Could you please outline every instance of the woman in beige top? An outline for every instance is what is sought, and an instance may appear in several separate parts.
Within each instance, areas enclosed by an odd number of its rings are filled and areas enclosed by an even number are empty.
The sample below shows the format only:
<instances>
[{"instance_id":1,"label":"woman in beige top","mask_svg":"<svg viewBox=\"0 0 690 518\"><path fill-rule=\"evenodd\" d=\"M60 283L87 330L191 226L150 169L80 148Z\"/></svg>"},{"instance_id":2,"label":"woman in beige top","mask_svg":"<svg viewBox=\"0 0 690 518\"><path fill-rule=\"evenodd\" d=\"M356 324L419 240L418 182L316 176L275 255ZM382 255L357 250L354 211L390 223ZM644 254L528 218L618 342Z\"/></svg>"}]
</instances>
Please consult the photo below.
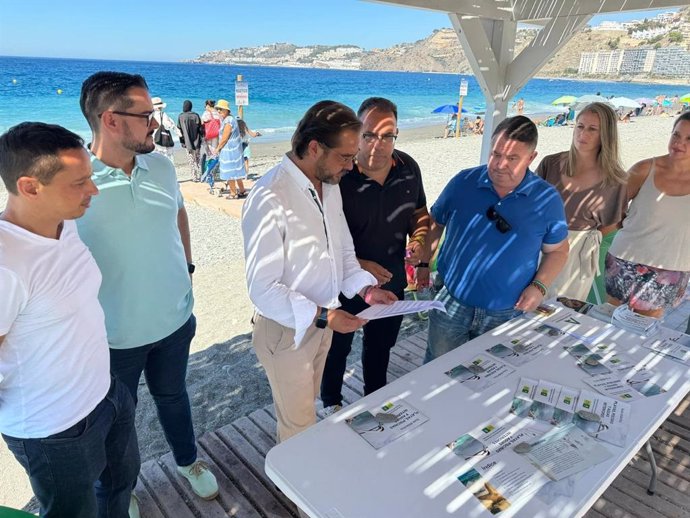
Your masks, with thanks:
<instances>
[{"instance_id":1,"label":"woman in beige top","mask_svg":"<svg viewBox=\"0 0 690 518\"><path fill-rule=\"evenodd\" d=\"M618 148L617 116L607 104L593 103L586 106L577 116L570 150L545 157L536 169L537 174L556 188L563 199L569 232L570 251L567 263L559 275L549 288L549 296L558 295L585 301L599 268L599 252L602 236L615 230L622 219L626 200L626 187L627 175L620 162Z\"/></svg>"},{"instance_id":2,"label":"woman in beige top","mask_svg":"<svg viewBox=\"0 0 690 518\"><path fill-rule=\"evenodd\" d=\"M658 318L662 316L665 309L680 303L690 278L690 111L676 118L668 148L668 154L644 160L632 166L628 192L631 202L621 230L616 236L606 258L606 288L609 302L616 305L627 303L635 312Z\"/></svg>"}]
</instances>

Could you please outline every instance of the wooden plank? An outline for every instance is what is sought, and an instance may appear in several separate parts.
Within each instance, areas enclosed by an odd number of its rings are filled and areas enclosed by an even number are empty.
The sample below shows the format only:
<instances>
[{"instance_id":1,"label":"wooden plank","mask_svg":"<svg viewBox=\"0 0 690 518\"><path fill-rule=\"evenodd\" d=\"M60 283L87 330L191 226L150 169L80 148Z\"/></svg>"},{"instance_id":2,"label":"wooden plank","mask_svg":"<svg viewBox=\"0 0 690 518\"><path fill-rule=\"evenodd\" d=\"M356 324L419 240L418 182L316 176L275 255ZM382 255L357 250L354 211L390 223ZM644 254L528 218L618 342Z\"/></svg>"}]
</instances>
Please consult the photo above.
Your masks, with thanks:
<instances>
[{"instance_id":1,"label":"wooden plank","mask_svg":"<svg viewBox=\"0 0 690 518\"><path fill-rule=\"evenodd\" d=\"M401 349L414 356L418 358L423 362L424 354L421 349L416 346L408 340L403 340L398 342L394 348Z\"/></svg>"},{"instance_id":2,"label":"wooden plank","mask_svg":"<svg viewBox=\"0 0 690 518\"><path fill-rule=\"evenodd\" d=\"M669 420L667 420L662 424L662 428L666 431L685 440L686 441L690 441L690 430L676 424Z\"/></svg>"},{"instance_id":3,"label":"wooden plank","mask_svg":"<svg viewBox=\"0 0 690 518\"><path fill-rule=\"evenodd\" d=\"M169 478L174 483L179 494L183 496L189 507L196 516L202 516L206 518L227 518L227 516L236 516L256 518L261 518L260 514L255 510L253 505L234 487L221 470L201 447L198 451L198 459L206 462L217 479L219 486L224 492L224 498L218 498L211 500L203 500L193 492L189 483L182 476L177 474L177 466L171 452L162 456L159 461Z\"/></svg>"},{"instance_id":4,"label":"wooden plank","mask_svg":"<svg viewBox=\"0 0 690 518\"><path fill-rule=\"evenodd\" d=\"M138 502L141 516L148 518L167 518L160 509L156 501L156 499L144 482L140 476L137 486L135 487L134 494Z\"/></svg>"},{"instance_id":5,"label":"wooden plank","mask_svg":"<svg viewBox=\"0 0 690 518\"><path fill-rule=\"evenodd\" d=\"M658 469L658 481L662 482L671 487L686 494L690 494L690 481L684 479L677 476L671 471L664 469ZM634 468L648 478L651 477L652 470L650 465L646 458L637 457L628 465Z\"/></svg>"},{"instance_id":6,"label":"wooden plank","mask_svg":"<svg viewBox=\"0 0 690 518\"><path fill-rule=\"evenodd\" d=\"M264 458L268 452L275 444L275 440L269 436L248 417L242 417L232 423L232 426L240 432L244 437Z\"/></svg>"},{"instance_id":7,"label":"wooden plank","mask_svg":"<svg viewBox=\"0 0 690 518\"><path fill-rule=\"evenodd\" d=\"M152 460L142 464L140 472L140 480L145 484L148 491L153 495L157 505L164 516L171 518L195 518L193 513L179 492L178 488L173 484L156 460ZM140 507L141 515L147 516L146 509Z\"/></svg>"},{"instance_id":8,"label":"wooden plank","mask_svg":"<svg viewBox=\"0 0 690 518\"><path fill-rule=\"evenodd\" d=\"M416 366L407 360L394 353L389 355L388 373L392 374L396 376L396 378L401 377L416 369Z\"/></svg>"},{"instance_id":9,"label":"wooden plank","mask_svg":"<svg viewBox=\"0 0 690 518\"><path fill-rule=\"evenodd\" d=\"M669 518L687 518L686 510L664 497L664 488L659 485L659 491L654 495L647 495L647 489L649 480L640 484L633 480L624 476L619 476L613 482L611 486L627 496L632 506L636 503L650 507L655 512L662 516Z\"/></svg>"},{"instance_id":10,"label":"wooden plank","mask_svg":"<svg viewBox=\"0 0 690 518\"><path fill-rule=\"evenodd\" d=\"M687 454L690 454L690 442L685 440L681 437L664 429L665 428L659 428L654 432L653 437L661 443L666 444L666 445L679 450Z\"/></svg>"},{"instance_id":11,"label":"wooden plank","mask_svg":"<svg viewBox=\"0 0 690 518\"><path fill-rule=\"evenodd\" d=\"M348 375L347 372L344 381L344 385L348 387L351 391L363 398L364 392L363 382L357 378L353 375Z\"/></svg>"},{"instance_id":12,"label":"wooden plank","mask_svg":"<svg viewBox=\"0 0 690 518\"><path fill-rule=\"evenodd\" d=\"M280 500L264 486L262 482L244 464L225 444L216 434L206 434L199 440L202 446L225 476L232 481L264 516L275 517L292 517L294 510L292 503L286 498ZM220 494L224 502L229 499L229 494L223 489Z\"/></svg>"},{"instance_id":13,"label":"wooden plank","mask_svg":"<svg viewBox=\"0 0 690 518\"><path fill-rule=\"evenodd\" d=\"M407 351L403 349L399 349L393 348L391 351L391 356L396 356L400 358L406 362L409 366L408 373L414 371L423 364L423 359L418 356Z\"/></svg>"},{"instance_id":14,"label":"wooden plank","mask_svg":"<svg viewBox=\"0 0 690 518\"><path fill-rule=\"evenodd\" d=\"M690 497L687 493L677 489L669 485L659 477L657 483L655 496L661 499L672 503L683 510L686 515L690 516ZM640 497L647 497L651 498L646 492L649 486L650 479L650 475L637 469L631 463L623 470L618 478L623 477L637 485Z\"/></svg>"},{"instance_id":15,"label":"wooden plank","mask_svg":"<svg viewBox=\"0 0 690 518\"><path fill-rule=\"evenodd\" d=\"M249 417L258 427L262 429L272 442L275 445L277 426L276 420L264 408L251 413Z\"/></svg>"},{"instance_id":16,"label":"wooden plank","mask_svg":"<svg viewBox=\"0 0 690 518\"><path fill-rule=\"evenodd\" d=\"M639 518L638 516L630 513L620 508L614 503L607 498L606 493L599 498L585 516L590 518L590 513L595 512L604 517L605 518Z\"/></svg>"},{"instance_id":17,"label":"wooden plank","mask_svg":"<svg viewBox=\"0 0 690 518\"><path fill-rule=\"evenodd\" d=\"M235 429L231 427L225 427L216 433L217 437L232 451L271 494L288 508L293 509L293 504L277 487L265 473L265 458Z\"/></svg>"},{"instance_id":18,"label":"wooden plank","mask_svg":"<svg viewBox=\"0 0 690 518\"><path fill-rule=\"evenodd\" d=\"M650 439L650 443L654 452L660 456L669 459L683 467L685 471L689 471L690 465L690 457L679 451L676 451L673 447L660 442L653 437Z\"/></svg>"},{"instance_id":19,"label":"wooden plank","mask_svg":"<svg viewBox=\"0 0 690 518\"><path fill-rule=\"evenodd\" d=\"M602 498L606 504L602 507L595 507L596 510L605 516L611 518L621 518L625 516L644 518L666 518L650 506L631 498L612 485L603 493Z\"/></svg>"},{"instance_id":20,"label":"wooden plank","mask_svg":"<svg viewBox=\"0 0 690 518\"><path fill-rule=\"evenodd\" d=\"M584 518L606 518L606 517L597 511L593 509L590 509L584 516Z\"/></svg>"}]
</instances>

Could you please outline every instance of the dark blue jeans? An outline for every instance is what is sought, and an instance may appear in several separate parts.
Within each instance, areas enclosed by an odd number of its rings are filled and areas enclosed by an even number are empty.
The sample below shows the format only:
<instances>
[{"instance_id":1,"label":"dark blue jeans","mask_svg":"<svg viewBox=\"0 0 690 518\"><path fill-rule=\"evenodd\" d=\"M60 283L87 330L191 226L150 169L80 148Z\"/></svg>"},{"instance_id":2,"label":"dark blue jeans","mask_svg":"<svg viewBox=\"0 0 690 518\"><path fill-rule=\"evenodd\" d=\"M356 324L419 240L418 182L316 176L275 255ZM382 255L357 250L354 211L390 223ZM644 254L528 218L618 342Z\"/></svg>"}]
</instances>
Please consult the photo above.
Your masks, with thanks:
<instances>
[{"instance_id":1,"label":"dark blue jeans","mask_svg":"<svg viewBox=\"0 0 690 518\"><path fill-rule=\"evenodd\" d=\"M193 314L184 325L169 336L154 343L130 349L110 349L111 372L121 380L129 390L136 405L139 380L143 371L150 392L156 406L161 426L178 466L188 466L196 461L197 453L189 399L186 386L186 375L190 345L196 330L196 320Z\"/></svg>"},{"instance_id":2,"label":"dark blue jeans","mask_svg":"<svg viewBox=\"0 0 690 518\"><path fill-rule=\"evenodd\" d=\"M443 303L448 313L433 310L429 312L428 345L423 363L428 363L436 358L520 315L522 312L512 308L503 310L490 310L464 305L449 294L447 288L443 287L435 298Z\"/></svg>"},{"instance_id":3,"label":"dark blue jeans","mask_svg":"<svg viewBox=\"0 0 690 518\"><path fill-rule=\"evenodd\" d=\"M28 474L33 491L40 504L40 516L50 518L127 518L131 491L136 482L140 466L140 459L134 424L135 409L130 394L122 383L113 378L107 395L88 416L66 430L42 439L22 439L2 435L9 449Z\"/></svg>"},{"instance_id":4,"label":"dark blue jeans","mask_svg":"<svg viewBox=\"0 0 690 518\"><path fill-rule=\"evenodd\" d=\"M390 351L395 344L403 318L401 315L387 318L369 321L363 328L363 337L362 360L365 396L387 385L387 371L390 355ZM327 358L321 383L321 397L324 407L342 404L342 392L343 379L354 336L354 333L343 334L334 332ZM356 314L369 307L359 295L349 299L341 295L340 300L342 304L340 308L352 314ZM401 300L405 297L403 292L399 292L395 295Z\"/></svg>"}]
</instances>

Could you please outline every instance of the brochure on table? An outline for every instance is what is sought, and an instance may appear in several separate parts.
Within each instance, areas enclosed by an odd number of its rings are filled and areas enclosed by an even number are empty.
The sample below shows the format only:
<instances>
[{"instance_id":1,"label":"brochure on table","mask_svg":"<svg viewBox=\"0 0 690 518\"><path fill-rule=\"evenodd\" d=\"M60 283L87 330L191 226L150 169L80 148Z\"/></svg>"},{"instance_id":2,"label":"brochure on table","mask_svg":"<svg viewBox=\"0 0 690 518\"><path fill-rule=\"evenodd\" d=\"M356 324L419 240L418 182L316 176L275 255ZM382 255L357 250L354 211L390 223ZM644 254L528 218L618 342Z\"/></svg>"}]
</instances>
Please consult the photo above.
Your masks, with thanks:
<instances>
[{"instance_id":1,"label":"brochure on table","mask_svg":"<svg viewBox=\"0 0 690 518\"><path fill-rule=\"evenodd\" d=\"M426 422L429 418L403 400L398 400L394 402L388 402L371 410L364 411L350 418L346 419L346 423L375 449L379 449Z\"/></svg>"},{"instance_id":2,"label":"brochure on table","mask_svg":"<svg viewBox=\"0 0 690 518\"><path fill-rule=\"evenodd\" d=\"M533 496L549 479L526 459L513 451L513 445L531 441L535 441L545 433L543 429L516 426L499 421L487 423L469 433L463 435L446 445L450 455L459 457L462 461L454 477L469 490L490 513L499 514L512 506Z\"/></svg>"},{"instance_id":3,"label":"brochure on table","mask_svg":"<svg viewBox=\"0 0 690 518\"><path fill-rule=\"evenodd\" d=\"M471 360L458 365L444 373L460 384L475 392L480 392L485 389L514 372L514 370L505 364L492 358L486 354L479 354L474 356Z\"/></svg>"}]
</instances>

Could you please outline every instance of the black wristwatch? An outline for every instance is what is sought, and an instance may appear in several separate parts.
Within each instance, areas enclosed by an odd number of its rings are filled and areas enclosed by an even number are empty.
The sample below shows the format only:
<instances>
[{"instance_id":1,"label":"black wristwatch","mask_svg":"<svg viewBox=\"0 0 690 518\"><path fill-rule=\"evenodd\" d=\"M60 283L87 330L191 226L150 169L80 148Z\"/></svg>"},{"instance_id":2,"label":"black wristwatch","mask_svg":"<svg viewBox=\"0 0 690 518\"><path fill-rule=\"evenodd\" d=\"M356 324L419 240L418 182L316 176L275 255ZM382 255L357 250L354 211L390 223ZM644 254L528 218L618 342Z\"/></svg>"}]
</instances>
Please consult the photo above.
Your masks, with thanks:
<instances>
[{"instance_id":1,"label":"black wristwatch","mask_svg":"<svg viewBox=\"0 0 690 518\"><path fill-rule=\"evenodd\" d=\"M189 274L193 274L195 271L195 266L193 263L189 263L187 264L188 268L188 272Z\"/></svg>"},{"instance_id":2,"label":"black wristwatch","mask_svg":"<svg viewBox=\"0 0 690 518\"><path fill-rule=\"evenodd\" d=\"M420 262L414 267L417 268L429 268L429 266L430 266L428 262Z\"/></svg>"},{"instance_id":3,"label":"black wristwatch","mask_svg":"<svg viewBox=\"0 0 690 518\"><path fill-rule=\"evenodd\" d=\"M327 318L328 314L328 309L322 307L320 312L316 320L315 325L317 328L321 329L325 329L327 326L328 322Z\"/></svg>"}]
</instances>

